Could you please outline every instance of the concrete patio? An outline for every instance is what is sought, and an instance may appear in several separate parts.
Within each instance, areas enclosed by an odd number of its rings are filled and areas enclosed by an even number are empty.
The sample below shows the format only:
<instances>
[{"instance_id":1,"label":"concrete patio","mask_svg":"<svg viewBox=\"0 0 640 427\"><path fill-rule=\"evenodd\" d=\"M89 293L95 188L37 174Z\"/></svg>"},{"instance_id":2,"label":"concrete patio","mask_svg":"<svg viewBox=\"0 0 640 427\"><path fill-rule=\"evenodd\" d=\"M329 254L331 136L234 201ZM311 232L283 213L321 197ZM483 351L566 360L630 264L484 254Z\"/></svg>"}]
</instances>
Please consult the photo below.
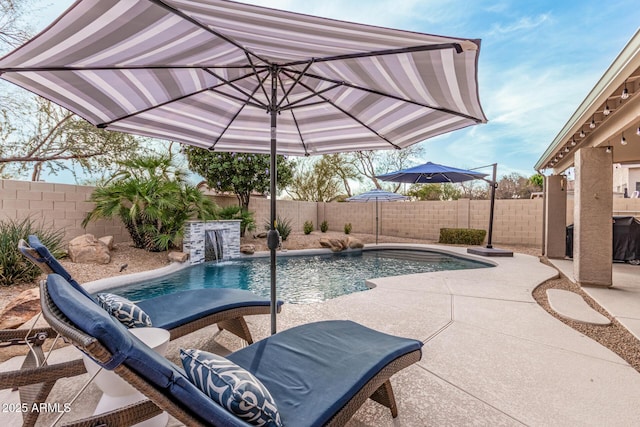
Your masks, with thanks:
<instances>
[{"instance_id":1,"label":"concrete patio","mask_svg":"<svg viewBox=\"0 0 640 427\"><path fill-rule=\"evenodd\" d=\"M640 394L640 374L615 354L552 317L537 304L530 293L537 285L558 275L556 270L541 263L536 257L516 253L513 258L492 259L498 266L494 268L429 273L373 280L374 289L311 305L285 305L279 318L279 330L303 323L324 319L350 319L385 332L420 339L425 343L422 360L393 377L392 381L399 406L399 417L394 421L386 409L373 402L367 402L350 422L349 426L504 425L577 426L636 426L640 416L637 398ZM213 345L210 338L218 329L211 327L172 342L166 356L175 361L178 347L198 347L225 353L241 347L240 340L225 332L218 334ZM629 324L638 324L638 310L627 301L634 298L640 305L640 293L621 289L591 294L607 308L608 299L624 298L616 317L633 319ZM91 413L100 394L94 386L90 386L68 415L70 419ZM63 403L69 401L85 378L58 382L49 401ZM268 316L248 318L250 328L257 339L268 336L269 327ZM20 414L3 414L4 427L21 425ZM17 401L17 392L0 391L0 402ZM638 266L621 266L633 271L614 274L614 279L634 274ZM450 252L464 254L467 249L431 246ZM55 414L42 414L42 425L49 425ZM66 349L56 358L68 358L75 349ZM18 361L13 360L0 365L0 369L8 369Z\"/></svg>"}]
</instances>

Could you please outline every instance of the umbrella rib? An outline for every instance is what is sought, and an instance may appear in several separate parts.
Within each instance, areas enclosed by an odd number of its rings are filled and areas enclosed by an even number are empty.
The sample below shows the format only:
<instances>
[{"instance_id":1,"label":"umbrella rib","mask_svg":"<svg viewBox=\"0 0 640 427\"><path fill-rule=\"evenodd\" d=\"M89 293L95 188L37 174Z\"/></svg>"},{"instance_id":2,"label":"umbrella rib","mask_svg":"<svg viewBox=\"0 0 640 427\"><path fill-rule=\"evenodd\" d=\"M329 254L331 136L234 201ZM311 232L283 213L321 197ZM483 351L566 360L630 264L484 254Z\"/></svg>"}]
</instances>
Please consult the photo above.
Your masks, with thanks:
<instances>
[{"instance_id":1,"label":"umbrella rib","mask_svg":"<svg viewBox=\"0 0 640 427\"><path fill-rule=\"evenodd\" d=\"M105 128L114 123L123 120L133 117L138 115L167 105L210 90L224 95L231 96L229 95L215 90L218 87L223 85L221 84L216 84L216 85L207 87L184 95L176 98L171 99L166 101L140 110L114 119L108 122L100 123L96 125L99 128ZM237 78L232 81L238 81L248 77L250 75L246 75ZM258 105L259 108L263 108L262 106ZM241 99L240 99L242 101L246 101Z\"/></svg>"},{"instance_id":2,"label":"umbrella rib","mask_svg":"<svg viewBox=\"0 0 640 427\"><path fill-rule=\"evenodd\" d=\"M460 43L440 43L442 44L424 45L392 49L386 49L377 51L363 52L331 56L322 58L314 58L314 62L326 62L352 59L356 59L374 56L396 55L396 54L417 52L438 50L451 49L455 49L457 53L461 53L464 51ZM293 61L281 65L285 67L303 64L308 61Z\"/></svg>"},{"instance_id":3,"label":"umbrella rib","mask_svg":"<svg viewBox=\"0 0 640 427\"><path fill-rule=\"evenodd\" d=\"M207 87L191 93L184 95L180 97L171 99L161 103L137 111L114 119L110 121L96 124L96 127L103 129L116 122L127 119L164 106L181 100L197 94L205 92L212 89L211 87Z\"/></svg>"},{"instance_id":4,"label":"umbrella rib","mask_svg":"<svg viewBox=\"0 0 640 427\"><path fill-rule=\"evenodd\" d=\"M264 78L261 82L261 80L257 78L258 74L259 74L250 56L246 51L245 54L250 64L259 83L264 95L267 100L270 98L264 85Z\"/></svg>"},{"instance_id":5,"label":"umbrella rib","mask_svg":"<svg viewBox=\"0 0 640 427\"><path fill-rule=\"evenodd\" d=\"M252 66L242 65L189 65L185 66L181 65L132 65L130 66L89 66L85 67L71 66L53 66L31 67L14 67L0 68L0 74L15 72L21 73L26 72L44 72L67 71L111 71L134 70L147 70L184 69L201 69L205 68L210 69L252 69ZM258 66L263 71L267 69L265 66Z\"/></svg>"},{"instance_id":6,"label":"umbrella rib","mask_svg":"<svg viewBox=\"0 0 640 427\"><path fill-rule=\"evenodd\" d=\"M255 90L250 94L234 84L233 82L227 79L208 69L204 69L202 70L210 74L218 79L222 81L227 85L238 92L247 97L247 99L253 99L257 104L261 106L261 108L268 109L268 106L262 102L258 99L254 97L256 90ZM249 75L243 76L243 78L254 75L256 74L247 74ZM228 95L231 96L233 95Z\"/></svg>"},{"instance_id":7,"label":"umbrella rib","mask_svg":"<svg viewBox=\"0 0 640 427\"><path fill-rule=\"evenodd\" d=\"M303 107L315 105L327 102L325 101L320 101L312 103L302 104L304 105L297 105L307 100L315 97L321 94L332 90L342 85L338 84L335 84L327 88L320 91L315 91L308 95L302 98L292 102L287 103L284 107L280 108L281 111L292 109L298 107Z\"/></svg>"},{"instance_id":8,"label":"umbrella rib","mask_svg":"<svg viewBox=\"0 0 640 427\"><path fill-rule=\"evenodd\" d=\"M231 126L232 124L240 114L247 105L250 105L249 100L245 100L244 104L242 104L231 120L229 120L226 126L223 130L218 136L215 141L207 150L213 151L216 145ZM262 86L262 83L268 78L270 74L266 74L260 83L260 86ZM253 97L259 86L255 86L253 93L252 91L251 97ZM222 93L225 95L230 96L230 95Z\"/></svg>"},{"instance_id":9,"label":"umbrella rib","mask_svg":"<svg viewBox=\"0 0 640 427\"><path fill-rule=\"evenodd\" d=\"M163 8L187 21L209 33L231 44L246 53L256 57L261 61L267 64L270 64L270 62L251 51L230 37L216 31L205 25L181 11L173 7L168 5L163 0L149 0L153 3Z\"/></svg>"},{"instance_id":10,"label":"umbrella rib","mask_svg":"<svg viewBox=\"0 0 640 427\"><path fill-rule=\"evenodd\" d=\"M307 147L303 136L298 123L297 119L293 110L291 110L292 119L293 119L296 129L300 138L300 141L304 150L305 154L305 156L309 156L310 155L307 149ZM284 85L281 77L279 73L278 74L278 79L280 82L280 86L284 88ZM289 91L287 91L283 96L280 103L286 98L288 102L288 97ZM278 109L278 111L282 111L280 110Z\"/></svg>"},{"instance_id":11,"label":"umbrella rib","mask_svg":"<svg viewBox=\"0 0 640 427\"><path fill-rule=\"evenodd\" d=\"M371 132L380 138L396 149L400 149L400 147L392 142L384 136L379 133L368 125L349 112L337 105L329 99L319 93L317 96L324 100L338 110L348 117L355 121L363 127ZM308 90L312 92L314 91L311 88L302 82L298 83ZM291 77L284 69L283 71L286 75L291 78Z\"/></svg>"},{"instance_id":12,"label":"umbrella rib","mask_svg":"<svg viewBox=\"0 0 640 427\"><path fill-rule=\"evenodd\" d=\"M280 107L286 98L288 101L288 96L295 87L299 82L301 78L305 75L307 70L310 68L314 61L313 57L307 64L303 70L298 74L291 85L287 90L277 105L277 109L280 109ZM283 87L284 89L283 82L280 78L281 87Z\"/></svg>"},{"instance_id":13,"label":"umbrella rib","mask_svg":"<svg viewBox=\"0 0 640 427\"><path fill-rule=\"evenodd\" d=\"M446 108L434 106L409 99L403 98L393 94L391 94L377 90L360 86L344 81L337 80L313 74L307 73L308 77L332 83L349 87L353 89L360 90L374 94L395 99L399 101L442 112L475 121L477 123L483 122L483 120L463 113ZM290 69L285 70L294 73L298 73L298 71Z\"/></svg>"}]
</instances>

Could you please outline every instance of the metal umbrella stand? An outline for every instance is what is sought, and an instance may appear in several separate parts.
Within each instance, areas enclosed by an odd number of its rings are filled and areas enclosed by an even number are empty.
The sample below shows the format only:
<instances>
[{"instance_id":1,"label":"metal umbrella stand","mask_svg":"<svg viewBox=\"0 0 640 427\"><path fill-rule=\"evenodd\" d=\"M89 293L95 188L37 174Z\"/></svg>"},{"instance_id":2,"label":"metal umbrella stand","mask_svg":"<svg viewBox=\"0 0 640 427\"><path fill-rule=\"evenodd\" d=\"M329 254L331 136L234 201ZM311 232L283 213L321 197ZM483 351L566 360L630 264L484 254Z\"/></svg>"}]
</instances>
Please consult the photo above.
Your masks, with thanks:
<instances>
[{"instance_id":1,"label":"metal umbrella stand","mask_svg":"<svg viewBox=\"0 0 640 427\"><path fill-rule=\"evenodd\" d=\"M375 200L376 226L376 244L378 244L379 226L379 217L378 202L386 202L393 201L408 200L409 197L399 194L379 189L374 189L364 193L354 196L347 198L346 201L351 202L367 202Z\"/></svg>"},{"instance_id":2,"label":"metal umbrella stand","mask_svg":"<svg viewBox=\"0 0 640 427\"><path fill-rule=\"evenodd\" d=\"M480 41L397 30L333 20L222 0L78 0L41 34L0 60L0 77L69 109L100 128L180 142L215 151L270 153L271 228L268 239L271 253L271 332L276 333L276 249L278 238L275 228L277 184L275 154L314 155L363 150L399 149L451 131L486 122L478 97L477 70Z\"/></svg>"}]
</instances>

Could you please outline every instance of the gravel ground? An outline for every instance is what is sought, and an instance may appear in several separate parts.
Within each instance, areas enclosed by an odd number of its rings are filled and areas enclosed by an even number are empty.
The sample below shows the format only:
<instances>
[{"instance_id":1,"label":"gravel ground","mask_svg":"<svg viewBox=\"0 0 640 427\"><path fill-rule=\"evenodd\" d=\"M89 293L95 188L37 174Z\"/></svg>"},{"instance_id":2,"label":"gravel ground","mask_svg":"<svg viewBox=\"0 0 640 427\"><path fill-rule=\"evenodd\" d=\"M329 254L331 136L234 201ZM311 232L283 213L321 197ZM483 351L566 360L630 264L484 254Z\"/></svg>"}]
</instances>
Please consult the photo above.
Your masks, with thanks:
<instances>
[{"instance_id":1,"label":"gravel ground","mask_svg":"<svg viewBox=\"0 0 640 427\"><path fill-rule=\"evenodd\" d=\"M534 290L533 297L546 311L566 324L610 349L621 357L640 372L640 342L576 285L564 276L557 279L552 279L542 284ZM75 264L66 259L61 260L61 264L67 269L78 282L82 283L103 278L159 268L168 264L167 253L152 253L133 248L130 244L117 244L112 253L112 261L106 265ZM546 296L546 290L552 288L570 290L581 295L590 306L610 319L613 324L606 326L597 326L584 324L559 317L549 306ZM303 249L320 247L319 242L320 238L345 238L344 232L330 232L325 233L315 231L309 235L293 232L283 244L284 249ZM37 286L38 280L33 283L5 288L0 288L0 311L13 298L22 291ZM434 241L386 236L379 236L379 243L435 243ZM534 256L540 256L539 248L516 246L498 245L498 247ZM242 239L242 243L255 244L257 252L266 250L266 240L249 235ZM365 243L375 243L375 235L353 233L352 236L361 240ZM6 349L0 349L0 362L11 356Z\"/></svg>"}]
</instances>

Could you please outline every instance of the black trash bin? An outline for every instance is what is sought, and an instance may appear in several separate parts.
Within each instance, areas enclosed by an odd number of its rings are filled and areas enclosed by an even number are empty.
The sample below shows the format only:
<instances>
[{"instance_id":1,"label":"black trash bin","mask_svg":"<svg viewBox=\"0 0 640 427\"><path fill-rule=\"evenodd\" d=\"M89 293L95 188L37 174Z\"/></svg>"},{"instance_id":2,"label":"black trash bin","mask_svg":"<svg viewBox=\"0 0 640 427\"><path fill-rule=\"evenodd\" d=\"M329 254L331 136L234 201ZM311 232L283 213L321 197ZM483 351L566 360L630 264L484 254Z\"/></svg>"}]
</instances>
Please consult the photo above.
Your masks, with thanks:
<instances>
[{"instance_id":1,"label":"black trash bin","mask_svg":"<svg viewBox=\"0 0 640 427\"><path fill-rule=\"evenodd\" d=\"M613 229L613 261L627 261L636 264L640 258L640 221L634 217L630 216L614 216L612 221ZM573 258L573 235L574 225L570 224L566 229L566 257Z\"/></svg>"}]
</instances>

